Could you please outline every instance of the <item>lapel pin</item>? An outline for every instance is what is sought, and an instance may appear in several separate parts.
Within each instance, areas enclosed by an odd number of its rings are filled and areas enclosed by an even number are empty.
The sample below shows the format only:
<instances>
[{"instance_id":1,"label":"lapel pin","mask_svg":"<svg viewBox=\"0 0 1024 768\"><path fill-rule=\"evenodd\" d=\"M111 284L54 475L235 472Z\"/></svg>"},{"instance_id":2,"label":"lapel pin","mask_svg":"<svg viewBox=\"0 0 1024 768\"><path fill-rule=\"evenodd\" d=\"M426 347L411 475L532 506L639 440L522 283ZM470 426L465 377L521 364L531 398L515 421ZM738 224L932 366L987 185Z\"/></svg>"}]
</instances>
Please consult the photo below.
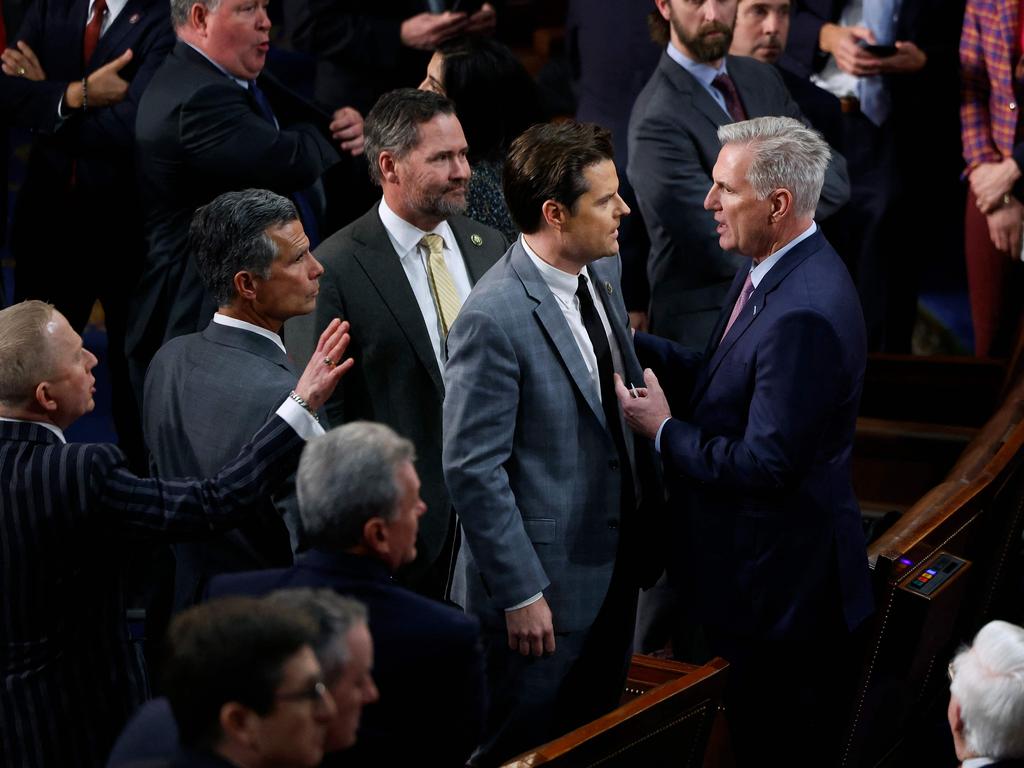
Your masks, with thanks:
<instances>
[{"instance_id":1,"label":"lapel pin","mask_svg":"<svg viewBox=\"0 0 1024 768\"><path fill-rule=\"evenodd\" d=\"M128 20L130 24L136 24L141 18L141 13L134 13Z\"/></svg>"},{"instance_id":2,"label":"lapel pin","mask_svg":"<svg viewBox=\"0 0 1024 768\"><path fill-rule=\"evenodd\" d=\"M480 247L483 243L483 239L479 234L473 233L470 237L470 241L476 246Z\"/></svg>"},{"instance_id":3,"label":"lapel pin","mask_svg":"<svg viewBox=\"0 0 1024 768\"><path fill-rule=\"evenodd\" d=\"M614 290L612 285L609 281L605 281L604 286L606 290L609 295L613 295L614 294Z\"/></svg>"},{"instance_id":4,"label":"lapel pin","mask_svg":"<svg viewBox=\"0 0 1024 768\"><path fill-rule=\"evenodd\" d=\"M752 315L756 316L757 308L756 303L753 307Z\"/></svg>"}]
</instances>

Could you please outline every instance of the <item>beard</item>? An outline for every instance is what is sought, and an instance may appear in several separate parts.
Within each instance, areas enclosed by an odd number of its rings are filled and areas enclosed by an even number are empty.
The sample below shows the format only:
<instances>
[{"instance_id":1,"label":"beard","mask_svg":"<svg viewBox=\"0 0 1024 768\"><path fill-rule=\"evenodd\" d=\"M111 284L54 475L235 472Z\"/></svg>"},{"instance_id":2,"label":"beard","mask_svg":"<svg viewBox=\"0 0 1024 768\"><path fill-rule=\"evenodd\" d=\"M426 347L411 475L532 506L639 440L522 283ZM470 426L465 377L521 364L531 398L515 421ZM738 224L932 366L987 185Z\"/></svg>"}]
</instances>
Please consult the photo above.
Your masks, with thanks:
<instances>
[{"instance_id":1,"label":"beard","mask_svg":"<svg viewBox=\"0 0 1024 768\"><path fill-rule=\"evenodd\" d=\"M712 22L700 28L696 36L689 37L674 18L670 18L673 28L682 43L698 62L705 63L720 59L728 52L732 39L732 28L719 22ZM706 36L712 33L721 33L722 37L715 40L709 40Z\"/></svg>"},{"instance_id":2,"label":"beard","mask_svg":"<svg viewBox=\"0 0 1024 768\"><path fill-rule=\"evenodd\" d=\"M445 220L452 216L463 214L467 207L467 184L448 185L435 195L431 191L423 190L410 201L414 209L425 215ZM462 195L455 194L456 190L462 190Z\"/></svg>"}]
</instances>

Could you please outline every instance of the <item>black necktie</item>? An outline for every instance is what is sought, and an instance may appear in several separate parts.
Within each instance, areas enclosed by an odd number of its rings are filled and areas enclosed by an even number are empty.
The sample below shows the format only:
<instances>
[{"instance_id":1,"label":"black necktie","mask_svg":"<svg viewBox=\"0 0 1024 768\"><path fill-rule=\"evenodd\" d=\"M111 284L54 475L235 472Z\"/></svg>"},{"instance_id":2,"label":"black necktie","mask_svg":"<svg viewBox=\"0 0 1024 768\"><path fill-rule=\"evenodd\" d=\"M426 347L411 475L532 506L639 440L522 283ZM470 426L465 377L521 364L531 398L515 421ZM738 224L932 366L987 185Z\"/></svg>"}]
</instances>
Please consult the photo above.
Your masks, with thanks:
<instances>
[{"instance_id":1,"label":"black necktie","mask_svg":"<svg viewBox=\"0 0 1024 768\"><path fill-rule=\"evenodd\" d=\"M319 244L318 227L315 211L307 191L300 190L294 192L289 196L295 204L306 235L310 242L310 250L314 249ZM258 86L256 81L252 79L249 83L249 91L254 100L261 115L275 127L279 126L268 98Z\"/></svg>"},{"instance_id":2,"label":"black necktie","mask_svg":"<svg viewBox=\"0 0 1024 768\"><path fill-rule=\"evenodd\" d=\"M622 510L627 511L635 505L632 472L621 424L621 419L618 401L614 388L612 355L605 330L591 297L586 276L580 273L576 295L579 301L582 321L591 342L597 361L601 398L608 431L617 450L622 477Z\"/></svg>"}]
</instances>

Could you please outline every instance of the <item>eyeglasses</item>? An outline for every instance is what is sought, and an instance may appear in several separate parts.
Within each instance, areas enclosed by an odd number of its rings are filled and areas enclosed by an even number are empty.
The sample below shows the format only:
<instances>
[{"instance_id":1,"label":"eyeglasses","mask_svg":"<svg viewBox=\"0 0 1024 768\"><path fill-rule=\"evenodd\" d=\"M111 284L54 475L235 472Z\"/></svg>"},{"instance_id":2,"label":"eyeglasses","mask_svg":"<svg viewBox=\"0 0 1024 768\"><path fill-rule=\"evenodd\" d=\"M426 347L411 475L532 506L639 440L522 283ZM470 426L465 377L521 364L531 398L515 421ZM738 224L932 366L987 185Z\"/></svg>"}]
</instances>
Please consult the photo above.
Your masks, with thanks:
<instances>
[{"instance_id":1,"label":"eyeglasses","mask_svg":"<svg viewBox=\"0 0 1024 768\"><path fill-rule=\"evenodd\" d=\"M275 695L275 700L284 701L303 701L307 700L313 702L314 706L324 706L326 703L326 698L328 694L326 685L322 681L318 681L306 689L290 693L280 693Z\"/></svg>"}]
</instances>

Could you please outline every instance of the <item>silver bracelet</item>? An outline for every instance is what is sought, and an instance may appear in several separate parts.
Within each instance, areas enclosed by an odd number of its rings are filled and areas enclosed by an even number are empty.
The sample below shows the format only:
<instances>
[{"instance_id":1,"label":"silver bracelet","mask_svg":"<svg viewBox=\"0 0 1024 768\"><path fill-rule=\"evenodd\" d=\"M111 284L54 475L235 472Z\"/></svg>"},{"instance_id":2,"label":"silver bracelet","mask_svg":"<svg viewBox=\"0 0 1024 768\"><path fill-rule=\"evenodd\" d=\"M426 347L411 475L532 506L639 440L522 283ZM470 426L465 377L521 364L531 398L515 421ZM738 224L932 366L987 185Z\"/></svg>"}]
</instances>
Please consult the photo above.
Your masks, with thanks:
<instances>
[{"instance_id":1,"label":"silver bracelet","mask_svg":"<svg viewBox=\"0 0 1024 768\"><path fill-rule=\"evenodd\" d=\"M315 413L306 400L301 397L296 391L292 390L289 395L290 398L297 403L309 413L310 413L316 422L319 423L318 415Z\"/></svg>"}]
</instances>

